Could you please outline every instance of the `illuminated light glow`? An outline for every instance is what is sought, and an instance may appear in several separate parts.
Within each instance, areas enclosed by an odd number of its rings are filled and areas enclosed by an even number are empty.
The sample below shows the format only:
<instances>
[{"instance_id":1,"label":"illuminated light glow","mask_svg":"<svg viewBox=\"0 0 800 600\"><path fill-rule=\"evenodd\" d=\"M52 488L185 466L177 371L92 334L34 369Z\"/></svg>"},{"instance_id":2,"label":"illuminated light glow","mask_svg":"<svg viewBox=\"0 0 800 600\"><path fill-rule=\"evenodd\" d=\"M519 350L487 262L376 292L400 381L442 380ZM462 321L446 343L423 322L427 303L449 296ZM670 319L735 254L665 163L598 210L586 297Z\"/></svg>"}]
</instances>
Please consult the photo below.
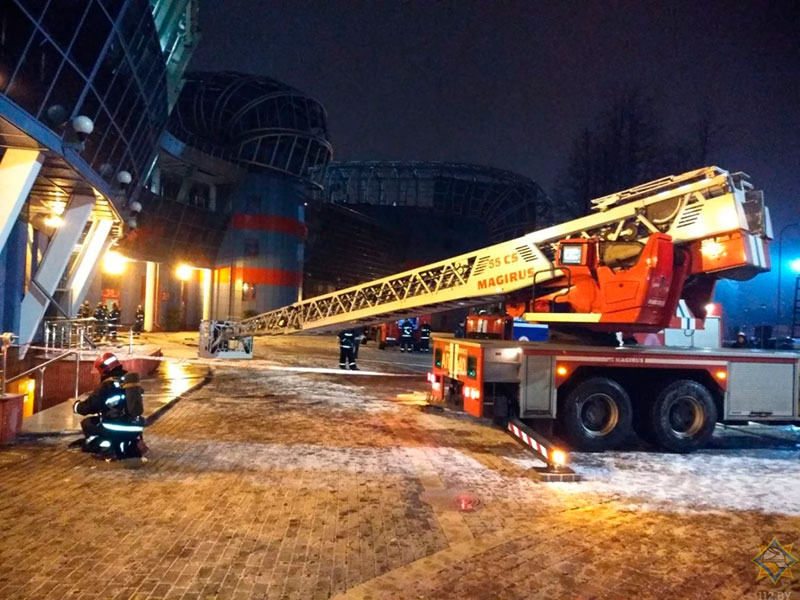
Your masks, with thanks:
<instances>
[{"instance_id":1,"label":"illuminated light glow","mask_svg":"<svg viewBox=\"0 0 800 600\"><path fill-rule=\"evenodd\" d=\"M706 258L716 259L723 255L724 253L723 245L716 241L712 239L706 239L701 242L701 252Z\"/></svg>"},{"instance_id":2,"label":"illuminated light glow","mask_svg":"<svg viewBox=\"0 0 800 600\"><path fill-rule=\"evenodd\" d=\"M463 391L463 395L465 398L469 398L470 396L471 388L468 386L464 386Z\"/></svg>"},{"instance_id":3,"label":"illuminated light glow","mask_svg":"<svg viewBox=\"0 0 800 600\"><path fill-rule=\"evenodd\" d=\"M176 277L183 281L187 281L191 278L192 274L192 270L193 270L191 266L186 264L181 264L176 267L175 273Z\"/></svg>"},{"instance_id":4,"label":"illuminated light glow","mask_svg":"<svg viewBox=\"0 0 800 600\"><path fill-rule=\"evenodd\" d=\"M710 304L705 305L705 309L707 316L709 316L713 315L715 309L715 305L712 303L708 303Z\"/></svg>"},{"instance_id":5,"label":"illuminated light glow","mask_svg":"<svg viewBox=\"0 0 800 600\"><path fill-rule=\"evenodd\" d=\"M790 261L789 265L791 270L795 273L800 274L800 258L797 258Z\"/></svg>"},{"instance_id":6,"label":"illuminated light glow","mask_svg":"<svg viewBox=\"0 0 800 600\"><path fill-rule=\"evenodd\" d=\"M54 214L49 216L44 219L44 224L48 227L52 228L56 228L60 227L64 224L64 220L59 216Z\"/></svg>"},{"instance_id":7,"label":"illuminated light glow","mask_svg":"<svg viewBox=\"0 0 800 600\"><path fill-rule=\"evenodd\" d=\"M567 367L563 366L564 365L559 365L556 370L556 373L560 376L564 376L566 375L568 371Z\"/></svg>"},{"instance_id":8,"label":"illuminated light glow","mask_svg":"<svg viewBox=\"0 0 800 600\"><path fill-rule=\"evenodd\" d=\"M119 275L124 272L128 259L120 254L118 251L107 251L104 257L103 264L103 271L108 274L113 275Z\"/></svg>"},{"instance_id":9,"label":"illuminated light glow","mask_svg":"<svg viewBox=\"0 0 800 600\"><path fill-rule=\"evenodd\" d=\"M501 351L502 357L508 359L513 359L517 357L521 352L521 348L506 348Z\"/></svg>"},{"instance_id":10,"label":"illuminated light glow","mask_svg":"<svg viewBox=\"0 0 800 600\"><path fill-rule=\"evenodd\" d=\"M478 389L476 388L471 388L470 395L471 399L477 399L480 397L480 393Z\"/></svg>"},{"instance_id":11,"label":"illuminated light glow","mask_svg":"<svg viewBox=\"0 0 800 600\"><path fill-rule=\"evenodd\" d=\"M29 379L26 383L25 390L26 388L26 392L31 393L35 391L35 380L31 379Z\"/></svg>"},{"instance_id":12,"label":"illuminated light glow","mask_svg":"<svg viewBox=\"0 0 800 600\"><path fill-rule=\"evenodd\" d=\"M143 431L144 427L136 425L129 424L107 423L103 422L103 427L111 431L124 432L139 432Z\"/></svg>"},{"instance_id":13,"label":"illuminated light glow","mask_svg":"<svg viewBox=\"0 0 800 600\"><path fill-rule=\"evenodd\" d=\"M432 384L432 389L437 392L439 392L441 389L441 385L438 381L434 381Z\"/></svg>"},{"instance_id":14,"label":"illuminated light glow","mask_svg":"<svg viewBox=\"0 0 800 600\"><path fill-rule=\"evenodd\" d=\"M716 377L721 380L725 380L727 377L727 372L722 370L720 370L715 373Z\"/></svg>"},{"instance_id":15,"label":"illuminated light glow","mask_svg":"<svg viewBox=\"0 0 800 600\"><path fill-rule=\"evenodd\" d=\"M54 201L50 203L51 209L55 215L59 216L63 214L65 210L66 206L66 202L62 201Z\"/></svg>"},{"instance_id":16,"label":"illuminated light glow","mask_svg":"<svg viewBox=\"0 0 800 600\"><path fill-rule=\"evenodd\" d=\"M551 461L556 465L561 466L567 463L567 454L562 450L558 449L554 449L551 454Z\"/></svg>"}]
</instances>

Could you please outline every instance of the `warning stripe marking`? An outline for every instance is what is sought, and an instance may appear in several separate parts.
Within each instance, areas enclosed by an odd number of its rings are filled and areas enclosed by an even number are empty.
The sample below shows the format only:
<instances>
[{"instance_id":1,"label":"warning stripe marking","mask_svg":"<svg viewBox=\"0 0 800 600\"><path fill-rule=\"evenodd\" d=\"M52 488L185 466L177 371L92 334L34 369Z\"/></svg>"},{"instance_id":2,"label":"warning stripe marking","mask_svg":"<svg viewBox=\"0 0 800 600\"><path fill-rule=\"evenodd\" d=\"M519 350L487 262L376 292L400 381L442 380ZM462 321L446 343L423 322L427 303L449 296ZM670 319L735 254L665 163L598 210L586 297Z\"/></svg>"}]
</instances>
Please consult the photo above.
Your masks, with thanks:
<instances>
[{"instance_id":1,"label":"warning stripe marking","mask_svg":"<svg viewBox=\"0 0 800 600\"><path fill-rule=\"evenodd\" d=\"M531 437L512 423L508 423L508 430L516 437L536 452L540 454L548 463L549 461L549 449Z\"/></svg>"}]
</instances>

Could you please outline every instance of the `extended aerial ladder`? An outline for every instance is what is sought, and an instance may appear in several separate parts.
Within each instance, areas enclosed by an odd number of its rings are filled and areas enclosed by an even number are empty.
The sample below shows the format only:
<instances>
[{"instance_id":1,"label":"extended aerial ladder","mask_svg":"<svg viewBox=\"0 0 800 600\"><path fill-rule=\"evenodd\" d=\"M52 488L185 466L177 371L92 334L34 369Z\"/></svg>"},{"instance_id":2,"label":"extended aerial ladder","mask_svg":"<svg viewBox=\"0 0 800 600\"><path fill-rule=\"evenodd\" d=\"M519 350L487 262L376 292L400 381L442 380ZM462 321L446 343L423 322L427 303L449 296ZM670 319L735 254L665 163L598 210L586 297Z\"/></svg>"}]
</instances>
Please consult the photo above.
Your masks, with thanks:
<instances>
[{"instance_id":1,"label":"extended aerial ladder","mask_svg":"<svg viewBox=\"0 0 800 600\"><path fill-rule=\"evenodd\" d=\"M760 191L754 189L744 173L730 173L714 166L666 177L592 201L593 214L526 234L518 238L390 276L298 302L250 318L234 321L204 321L201 326L200 352L202 356L248 355L252 348L251 336L340 330L349 326L375 324L396 318L523 298L526 321L580 324L601 330L653 330L664 326L673 315L687 281L705 277L700 297L707 299L717 278L747 279L770 268L767 241L772 238L770 219ZM627 271L635 275L620 279Z\"/></svg>"}]
</instances>

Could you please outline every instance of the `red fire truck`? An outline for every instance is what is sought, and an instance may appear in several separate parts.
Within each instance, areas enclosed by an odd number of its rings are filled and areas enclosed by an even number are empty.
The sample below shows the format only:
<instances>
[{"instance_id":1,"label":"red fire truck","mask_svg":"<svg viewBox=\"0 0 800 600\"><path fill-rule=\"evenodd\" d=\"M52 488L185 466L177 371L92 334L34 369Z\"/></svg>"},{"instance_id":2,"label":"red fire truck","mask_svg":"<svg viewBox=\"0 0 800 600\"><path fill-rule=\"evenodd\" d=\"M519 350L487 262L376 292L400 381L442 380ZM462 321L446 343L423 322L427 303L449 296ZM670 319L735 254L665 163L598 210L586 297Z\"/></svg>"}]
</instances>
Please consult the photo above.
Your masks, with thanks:
<instances>
[{"instance_id":1,"label":"red fire truck","mask_svg":"<svg viewBox=\"0 0 800 600\"><path fill-rule=\"evenodd\" d=\"M692 319L703 319L719 278L746 280L770 269L768 243L773 237L767 206L744 174L708 167L651 182L592 201L592 214L445 260L299 302L242 321L206 322L201 327L200 354L211 357L237 352L237 342L250 353L249 337L309 331L335 331L349 325L366 326L402 318L504 303L510 315L531 324L544 324L579 344L533 343L505 340L507 324L505 315L485 315L485 328L478 319L469 329L483 333L483 340L434 337L434 365L429 377L434 401L458 403L468 413L502 420L512 433L552 464L559 455L546 439L555 428L575 448L597 451L615 447L634 430L663 449L680 452L692 451L708 439L716 422L798 423L798 355L773 352L618 346L613 340L632 340L636 334L655 333L669 326L680 305Z\"/></svg>"}]
</instances>

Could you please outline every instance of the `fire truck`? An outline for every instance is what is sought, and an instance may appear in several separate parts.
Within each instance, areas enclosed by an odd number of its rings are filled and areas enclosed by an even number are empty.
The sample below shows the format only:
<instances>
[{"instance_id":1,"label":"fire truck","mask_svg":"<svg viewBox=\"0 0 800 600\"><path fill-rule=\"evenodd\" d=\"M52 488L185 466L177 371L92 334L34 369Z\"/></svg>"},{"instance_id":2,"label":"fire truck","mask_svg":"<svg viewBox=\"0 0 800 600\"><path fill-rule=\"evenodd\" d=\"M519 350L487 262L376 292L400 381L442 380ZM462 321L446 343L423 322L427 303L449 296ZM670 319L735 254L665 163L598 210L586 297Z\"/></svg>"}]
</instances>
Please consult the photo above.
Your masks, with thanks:
<instances>
[{"instance_id":1,"label":"fire truck","mask_svg":"<svg viewBox=\"0 0 800 600\"><path fill-rule=\"evenodd\" d=\"M745 174L709 167L660 179L594 200L591 214L476 251L296 303L242 321L212 321L201 324L200 352L202 356L247 356L252 347L252 336L333 331L448 310L502 304L508 315L532 324L546 324L555 335L549 343L535 343L507 340L507 315L486 315L482 339L458 339L434 335L433 369L428 375L433 403L457 403L466 413L503 422L514 435L550 463L564 454L548 441L555 430L576 449L598 451L615 448L633 431L667 451L691 452L709 439L716 421L798 422L798 355L776 352L642 347L623 343L642 333L657 332L669 326L679 305L701 322L719 278L746 280L770 269L768 242L773 238L768 208Z\"/></svg>"}]
</instances>

